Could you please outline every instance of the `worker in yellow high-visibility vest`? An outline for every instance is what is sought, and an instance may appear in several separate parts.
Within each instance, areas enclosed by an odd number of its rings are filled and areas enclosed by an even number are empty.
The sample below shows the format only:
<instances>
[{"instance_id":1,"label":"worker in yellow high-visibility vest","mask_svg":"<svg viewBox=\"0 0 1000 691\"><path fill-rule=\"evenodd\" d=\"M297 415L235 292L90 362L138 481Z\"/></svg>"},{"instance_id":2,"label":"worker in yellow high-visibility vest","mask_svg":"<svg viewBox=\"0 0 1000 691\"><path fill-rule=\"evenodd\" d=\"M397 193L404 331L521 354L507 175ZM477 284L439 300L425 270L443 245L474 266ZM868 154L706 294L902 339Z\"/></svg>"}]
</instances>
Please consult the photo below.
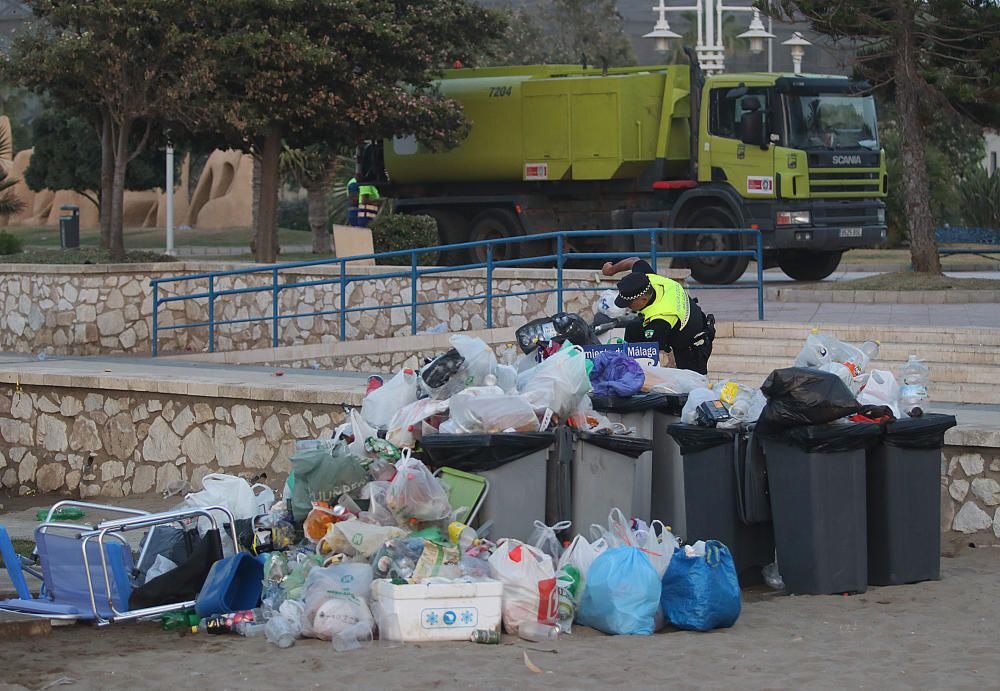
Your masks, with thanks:
<instances>
[{"instance_id":1,"label":"worker in yellow high-visibility vest","mask_svg":"<svg viewBox=\"0 0 1000 691\"><path fill-rule=\"evenodd\" d=\"M677 367L706 374L715 334L715 315L703 313L696 298L691 298L680 283L656 274L647 262L635 256L615 263L605 262L602 271L605 276L613 276L623 271L632 271L617 283L619 294L615 301L617 306L629 308L641 316L642 321L626 327L625 338L626 342L658 342L661 350L668 353L673 352Z\"/></svg>"},{"instance_id":2,"label":"worker in yellow high-visibility vest","mask_svg":"<svg viewBox=\"0 0 1000 691\"><path fill-rule=\"evenodd\" d=\"M348 225L360 227L367 227L378 213L380 195L375 185L359 184L355 177L348 182L347 188L349 200Z\"/></svg>"}]
</instances>

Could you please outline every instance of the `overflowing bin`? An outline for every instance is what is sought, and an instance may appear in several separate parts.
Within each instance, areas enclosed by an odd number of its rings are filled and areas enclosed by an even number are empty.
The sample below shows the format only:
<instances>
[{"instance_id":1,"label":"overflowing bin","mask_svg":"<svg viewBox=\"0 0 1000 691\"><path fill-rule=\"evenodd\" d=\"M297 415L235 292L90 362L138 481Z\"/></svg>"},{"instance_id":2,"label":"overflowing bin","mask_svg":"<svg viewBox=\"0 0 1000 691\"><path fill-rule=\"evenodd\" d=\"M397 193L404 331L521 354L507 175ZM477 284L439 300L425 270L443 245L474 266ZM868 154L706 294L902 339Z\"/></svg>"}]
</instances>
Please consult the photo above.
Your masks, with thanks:
<instances>
[{"instance_id":1,"label":"overflowing bin","mask_svg":"<svg viewBox=\"0 0 1000 691\"><path fill-rule=\"evenodd\" d=\"M491 522L490 536L505 537L526 541L534 528L533 521L546 518L546 478L549 450L555 440L552 432L533 433L457 434L436 434L424 436L422 443L433 467L449 467L483 476L489 483L489 489L478 515L475 528Z\"/></svg>"},{"instance_id":2,"label":"overflowing bin","mask_svg":"<svg viewBox=\"0 0 1000 691\"><path fill-rule=\"evenodd\" d=\"M868 583L866 472L866 449L879 443L880 426L873 423L853 423L798 426L767 434L763 441L779 571L790 594L828 594L866 591Z\"/></svg>"},{"instance_id":3,"label":"overflowing bin","mask_svg":"<svg viewBox=\"0 0 1000 691\"><path fill-rule=\"evenodd\" d=\"M752 585L762 581L761 569L774 560L774 537L762 455L756 439L747 428L722 429L683 424L671 424L667 430L679 446L683 459L683 486L686 497L685 510L685 532L680 533L687 543L703 540L717 539L729 548L742 585Z\"/></svg>"},{"instance_id":4,"label":"overflowing bin","mask_svg":"<svg viewBox=\"0 0 1000 691\"><path fill-rule=\"evenodd\" d=\"M628 435L608 435L581 431L577 431L572 466L572 530L574 534L588 535L591 524L605 524L612 508L620 508L626 517L635 515L633 508L636 470L638 459L652 448L651 439Z\"/></svg>"},{"instance_id":5,"label":"overflowing bin","mask_svg":"<svg viewBox=\"0 0 1000 691\"><path fill-rule=\"evenodd\" d=\"M946 431L957 424L954 415L929 414L921 417L898 420L885 425L882 443L869 449L867 458L868 580L870 585L896 585L940 578L940 503L941 451Z\"/></svg>"},{"instance_id":6,"label":"overflowing bin","mask_svg":"<svg viewBox=\"0 0 1000 691\"><path fill-rule=\"evenodd\" d=\"M679 530L684 520L678 520L678 514L683 514L683 476L678 446L666 432L667 426L679 421L681 411L687 399L687 394L649 392L628 397L613 397L591 396L594 408L613 421L634 429L637 436L652 440L652 449L637 459L633 499L633 515L647 521L659 519Z\"/></svg>"}]
</instances>

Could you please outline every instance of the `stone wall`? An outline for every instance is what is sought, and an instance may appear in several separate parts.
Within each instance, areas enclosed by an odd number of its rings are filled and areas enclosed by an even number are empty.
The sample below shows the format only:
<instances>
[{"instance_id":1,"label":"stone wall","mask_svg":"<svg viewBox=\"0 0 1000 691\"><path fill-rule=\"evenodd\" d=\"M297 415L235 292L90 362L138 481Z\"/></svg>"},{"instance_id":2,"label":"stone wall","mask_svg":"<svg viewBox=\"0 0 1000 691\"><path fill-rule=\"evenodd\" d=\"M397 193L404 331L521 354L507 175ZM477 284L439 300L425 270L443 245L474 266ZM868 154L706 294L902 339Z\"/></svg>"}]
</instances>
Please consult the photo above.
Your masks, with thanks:
<instances>
[{"instance_id":1,"label":"stone wall","mask_svg":"<svg viewBox=\"0 0 1000 691\"><path fill-rule=\"evenodd\" d=\"M953 539L966 543L993 545L1000 544L1000 449L958 446L945 448L942 463L942 529L953 531Z\"/></svg>"},{"instance_id":2,"label":"stone wall","mask_svg":"<svg viewBox=\"0 0 1000 691\"><path fill-rule=\"evenodd\" d=\"M86 391L70 388L48 388L44 393L28 391L0 396L0 485L22 495L32 491L66 494L83 498L94 496L116 497L153 491L161 492L185 480L196 486L205 474L217 471L246 476L267 472L270 484L280 484L290 469L289 459L296 439L329 437L344 418L343 406L257 401L189 396L167 396L145 393Z\"/></svg>"},{"instance_id":3,"label":"stone wall","mask_svg":"<svg viewBox=\"0 0 1000 691\"><path fill-rule=\"evenodd\" d=\"M174 263L92 266L0 265L0 351L64 354L149 353L151 349L153 303L151 279L234 268L218 264L182 262ZM338 285L288 287L279 293L279 315L311 314L279 320L279 346L337 341L340 336L340 291ZM272 294L269 290L221 296L215 300L215 319L240 322L216 327L216 350L223 351L269 347L273 344L271 320L241 321L272 315ZM164 302L158 316L160 353L207 351L208 327L170 329L176 325L202 323L208 320L208 300ZM485 299L418 306L416 320L417 332L474 330L486 328ZM399 306L376 311L348 313L345 332L348 340L411 334L410 308ZM381 305L400 305L411 300L412 286L409 276L349 283L344 301L348 310ZM418 279L417 294L420 301L485 294L485 270L441 274ZM493 323L497 326L518 326L531 319L556 312L555 294L498 297L493 300ZM550 269L499 269L494 272L493 291L499 296L555 287L555 271ZM564 287L587 289L565 293L564 310L589 313L599 291L614 285L594 271L570 270L564 272ZM222 276L214 284L215 292L270 286L270 274ZM339 277L337 266L281 272L282 286ZM161 285L160 298L208 291L207 278ZM350 277L400 272L398 267L355 267L346 269Z\"/></svg>"}]
</instances>

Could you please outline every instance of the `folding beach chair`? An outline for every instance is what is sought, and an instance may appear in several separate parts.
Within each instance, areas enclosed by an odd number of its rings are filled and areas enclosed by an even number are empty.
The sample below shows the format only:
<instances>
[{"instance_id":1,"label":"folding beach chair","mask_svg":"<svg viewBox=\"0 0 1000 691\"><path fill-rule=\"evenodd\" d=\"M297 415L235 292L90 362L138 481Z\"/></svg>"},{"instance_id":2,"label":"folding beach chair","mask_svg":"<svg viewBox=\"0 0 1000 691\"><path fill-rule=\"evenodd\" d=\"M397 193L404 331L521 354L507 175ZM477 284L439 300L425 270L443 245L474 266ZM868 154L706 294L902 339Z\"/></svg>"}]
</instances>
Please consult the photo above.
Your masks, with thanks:
<instances>
[{"instance_id":1,"label":"folding beach chair","mask_svg":"<svg viewBox=\"0 0 1000 691\"><path fill-rule=\"evenodd\" d=\"M6 530L0 527L0 551L19 598L0 601L0 609L40 616L52 619L94 621L101 625L152 616L192 607L211 566L222 557L221 536L216 514L222 514L235 550L239 551L233 515L224 507L187 508L160 513L151 513L111 506L64 500L51 508L50 517L59 507L69 505L127 515L93 525L46 521L35 529L35 561L16 556ZM157 528L163 529L199 518L207 518L211 527L184 561L169 572L140 584L141 573L136 569L131 547L123 535L130 530L149 530L139 549L139 563L143 561ZM39 596L32 597L25 578L26 573L43 580Z\"/></svg>"},{"instance_id":2,"label":"folding beach chair","mask_svg":"<svg viewBox=\"0 0 1000 691\"><path fill-rule=\"evenodd\" d=\"M459 512L456 516L456 521L471 525L475 519L489 491L489 481L484 477L463 471L447 467L443 467L436 470L434 474L446 489L450 507Z\"/></svg>"}]
</instances>

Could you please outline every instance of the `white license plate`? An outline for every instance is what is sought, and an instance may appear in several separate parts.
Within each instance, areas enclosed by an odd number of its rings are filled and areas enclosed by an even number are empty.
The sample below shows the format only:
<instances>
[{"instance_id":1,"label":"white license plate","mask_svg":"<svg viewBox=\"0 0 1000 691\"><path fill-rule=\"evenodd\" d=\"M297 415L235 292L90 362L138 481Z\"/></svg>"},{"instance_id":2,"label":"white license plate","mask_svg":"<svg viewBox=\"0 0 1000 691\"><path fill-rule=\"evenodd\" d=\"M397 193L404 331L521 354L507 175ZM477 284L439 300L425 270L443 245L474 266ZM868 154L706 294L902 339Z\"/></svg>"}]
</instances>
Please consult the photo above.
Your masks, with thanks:
<instances>
[{"instance_id":1,"label":"white license plate","mask_svg":"<svg viewBox=\"0 0 1000 691\"><path fill-rule=\"evenodd\" d=\"M853 227L849 228L841 228L839 232L839 237L844 238L862 237L862 228L858 227Z\"/></svg>"}]
</instances>

